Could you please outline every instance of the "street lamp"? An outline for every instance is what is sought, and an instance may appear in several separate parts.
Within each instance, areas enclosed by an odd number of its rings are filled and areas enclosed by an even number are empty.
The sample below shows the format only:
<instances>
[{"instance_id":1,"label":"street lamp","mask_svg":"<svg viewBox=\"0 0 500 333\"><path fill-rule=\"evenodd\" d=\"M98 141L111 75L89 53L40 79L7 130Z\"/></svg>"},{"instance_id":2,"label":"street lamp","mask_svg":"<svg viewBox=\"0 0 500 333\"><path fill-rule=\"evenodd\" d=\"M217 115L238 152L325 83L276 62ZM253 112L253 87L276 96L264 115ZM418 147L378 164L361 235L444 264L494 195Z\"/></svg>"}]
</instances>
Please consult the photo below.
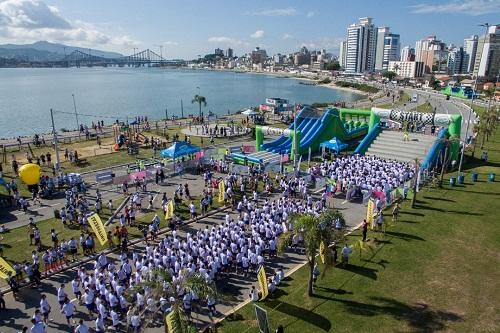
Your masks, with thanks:
<instances>
[{"instance_id":1,"label":"street lamp","mask_svg":"<svg viewBox=\"0 0 500 333\"><path fill-rule=\"evenodd\" d=\"M481 62L481 58L483 57L484 53L484 49L488 32L489 27L489 23L485 23L478 26L485 27L485 33L483 39L483 43L482 47L481 56L479 60L479 64L478 71L475 78L473 91L472 93L469 111L468 118L466 125L466 131L464 140L464 144L461 153L460 160L458 169L458 173L460 173L461 172L464 154L469 130L471 115L473 111L472 107L473 105L473 101L476 93L478 77L479 77L479 69Z\"/></svg>"},{"instance_id":2,"label":"street lamp","mask_svg":"<svg viewBox=\"0 0 500 333\"><path fill-rule=\"evenodd\" d=\"M81 139L81 133L79 124L77 111L76 106L75 97L73 93L72 96L74 106L74 110L76 121L78 133L79 139Z\"/></svg>"}]
</instances>

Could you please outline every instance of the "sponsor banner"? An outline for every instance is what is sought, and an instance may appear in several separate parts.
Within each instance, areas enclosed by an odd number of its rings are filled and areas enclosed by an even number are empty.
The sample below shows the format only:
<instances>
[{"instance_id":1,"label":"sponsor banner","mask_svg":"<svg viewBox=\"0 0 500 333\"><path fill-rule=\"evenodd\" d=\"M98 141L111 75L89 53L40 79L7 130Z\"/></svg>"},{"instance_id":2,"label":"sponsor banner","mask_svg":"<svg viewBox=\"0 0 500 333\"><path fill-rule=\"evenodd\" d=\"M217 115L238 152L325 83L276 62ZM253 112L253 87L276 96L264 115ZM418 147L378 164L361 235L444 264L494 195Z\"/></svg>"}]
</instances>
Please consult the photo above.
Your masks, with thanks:
<instances>
[{"instance_id":1,"label":"sponsor banner","mask_svg":"<svg viewBox=\"0 0 500 333\"><path fill-rule=\"evenodd\" d=\"M320 246L319 252L320 258L322 263L325 264L325 258L326 250L325 245L323 241L321 241Z\"/></svg>"},{"instance_id":2,"label":"sponsor banner","mask_svg":"<svg viewBox=\"0 0 500 333\"><path fill-rule=\"evenodd\" d=\"M267 280L264 266L262 265L261 265L257 273L258 281L261 292L262 293L261 298L260 300L264 300L268 295L269 291L268 290Z\"/></svg>"},{"instance_id":3,"label":"sponsor banner","mask_svg":"<svg viewBox=\"0 0 500 333\"><path fill-rule=\"evenodd\" d=\"M135 181L137 179L142 179L146 178L147 174L146 171L138 171L140 172L131 173L129 176L129 178L131 181Z\"/></svg>"},{"instance_id":4,"label":"sponsor banner","mask_svg":"<svg viewBox=\"0 0 500 333\"><path fill-rule=\"evenodd\" d=\"M204 157L204 152L202 151L200 151L194 154L195 159L202 159L200 158Z\"/></svg>"},{"instance_id":5,"label":"sponsor banner","mask_svg":"<svg viewBox=\"0 0 500 333\"><path fill-rule=\"evenodd\" d=\"M374 227L374 217L375 203L372 197L368 201L366 216L366 220L369 226L370 224L372 230Z\"/></svg>"},{"instance_id":6,"label":"sponsor banner","mask_svg":"<svg viewBox=\"0 0 500 333\"><path fill-rule=\"evenodd\" d=\"M265 136L270 135L282 135L288 137L291 135L291 130L289 129L278 128L266 126L262 126L261 129L262 132Z\"/></svg>"},{"instance_id":7,"label":"sponsor banner","mask_svg":"<svg viewBox=\"0 0 500 333\"><path fill-rule=\"evenodd\" d=\"M95 234L101 245L104 245L108 241L107 236L106 230L98 214L96 214L96 213L87 218L88 222Z\"/></svg>"},{"instance_id":8,"label":"sponsor banner","mask_svg":"<svg viewBox=\"0 0 500 333\"><path fill-rule=\"evenodd\" d=\"M219 190L218 197L219 202L224 202L225 185L223 180L222 179L219 183L218 190Z\"/></svg>"},{"instance_id":9,"label":"sponsor banner","mask_svg":"<svg viewBox=\"0 0 500 333\"><path fill-rule=\"evenodd\" d=\"M0 278L5 279L9 278L9 272L11 272L11 275L15 277L16 273L12 266L8 263L2 258L0 256Z\"/></svg>"},{"instance_id":10,"label":"sponsor banner","mask_svg":"<svg viewBox=\"0 0 500 333\"><path fill-rule=\"evenodd\" d=\"M243 145L243 151L246 153L252 153L256 151L255 146L249 145Z\"/></svg>"}]
</instances>

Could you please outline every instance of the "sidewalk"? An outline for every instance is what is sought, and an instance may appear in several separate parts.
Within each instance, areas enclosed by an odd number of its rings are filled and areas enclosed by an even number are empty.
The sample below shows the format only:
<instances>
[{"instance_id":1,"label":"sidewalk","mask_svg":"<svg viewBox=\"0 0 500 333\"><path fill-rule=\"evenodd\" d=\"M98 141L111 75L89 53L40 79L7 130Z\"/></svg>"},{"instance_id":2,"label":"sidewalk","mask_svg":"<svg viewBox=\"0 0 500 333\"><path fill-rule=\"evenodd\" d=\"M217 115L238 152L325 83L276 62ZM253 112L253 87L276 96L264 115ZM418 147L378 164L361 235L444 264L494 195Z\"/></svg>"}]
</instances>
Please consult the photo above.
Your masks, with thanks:
<instances>
[{"instance_id":1,"label":"sidewalk","mask_svg":"<svg viewBox=\"0 0 500 333\"><path fill-rule=\"evenodd\" d=\"M4 295L8 311L0 313L0 332L8 332L21 329L23 325L28 325L34 311L38 304L42 292L46 294L49 302L53 307L52 316L54 320L49 326L49 332L68 332L64 316L59 313L57 306L56 290L62 282L67 284L66 290L70 297L74 297L68 285L76 274L75 268L54 275L43 281L42 290L22 289L22 302L15 301L10 293ZM246 278L232 273L222 278L217 284L220 291L229 297L227 301L217 305L217 309L220 314L230 312L240 303L246 300L252 285L256 284L256 277L252 275ZM361 221L365 213L365 207L360 204L348 203L342 204L343 199L329 198L327 202L343 212L349 227L354 227ZM304 262L304 256L291 252L272 260L266 260L266 271L270 273L280 266L286 273L296 268ZM193 233L203 227L223 223L225 212L218 212L213 215L185 225L181 227L178 233L183 239L188 232ZM82 318L89 326L94 327L86 314L86 310L81 306L77 306L76 320ZM200 327L209 323L208 317L202 314L194 314L195 321ZM175 177L171 180L188 180L190 185L197 181L197 177L189 175L191 179ZM145 332L164 332L164 327L159 328L148 328ZM131 247L141 251L145 245L142 241ZM107 256L117 261L117 254L113 253ZM272 194L271 200L280 197L280 193ZM92 266L91 261L84 264L88 268ZM173 188L177 184L166 185L166 188ZM203 186L203 182L198 179L199 186ZM236 213L231 211L231 215L235 216ZM192 193L196 193L193 186ZM259 202L262 203L262 196Z\"/></svg>"}]
</instances>

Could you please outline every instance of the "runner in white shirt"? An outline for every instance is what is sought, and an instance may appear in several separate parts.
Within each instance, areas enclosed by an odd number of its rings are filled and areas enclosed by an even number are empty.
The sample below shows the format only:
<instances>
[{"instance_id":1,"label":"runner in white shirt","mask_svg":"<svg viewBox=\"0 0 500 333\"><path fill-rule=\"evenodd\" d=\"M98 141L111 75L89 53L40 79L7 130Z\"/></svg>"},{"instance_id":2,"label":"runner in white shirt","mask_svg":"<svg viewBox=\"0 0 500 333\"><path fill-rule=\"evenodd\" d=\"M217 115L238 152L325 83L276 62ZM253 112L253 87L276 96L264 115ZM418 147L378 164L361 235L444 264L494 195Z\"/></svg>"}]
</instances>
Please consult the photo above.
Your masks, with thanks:
<instances>
[{"instance_id":1,"label":"runner in white shirt","mask_svg":"<svg viewBox=\"0 0 500 333\"><path fill-rule=\"evenodd\" d=\"M121 326L120 318L118 313L114 310L112 310L110 314L111 314L112 325L115 330L115 331L119 331Z\"/></svg>"},{"instance_id":2,"label":"runner in white shirt","mask_svg":"<svg viewBox=\"0 0 500 333\"><path fill-rule=\"evenodd\" d=\"M74 333L89 333L89 327L85 324L84 323L83 319L80 319L79 322L79 324L75 329Z\"/></svg>"},{"instance_id":3,"label":"runner in white shirt","mask_svg":"<svg viewBox=\"0 0 500 333\"><path fill-rule=\"evenodd\" d=\"M98 316L96 320L95 321L95 329L96 333L105 333L106 329L104 322L104 320L100 314L98 314Z\"/></svg>"},{"instance_id":4,"label":"runner in white shirt","mask_svg":"<svg viewBox=\"0 0 500 333\"><path fill-rule=\"evenodd\" d=\"M45 324L47 324L49 320L49 316L51 309L51 307L48 302L46 298L46 295L42 294L41 296L40 305L40 309L41 313L43 316L43 320Z\"/></svg>"},{"instance_id":5,"label":"runner in white shirt","mask_svg":"<svg viewBox=\"0 0 500 333\"><path fill-rule=\"evenodd\" d=\"M81 301L82 295L80 289L80 281L79 277L74 278L71 283L72 290L76 298L79 302L81 305Z\"/></svg>"},{"instance_id":6,"label":"runner in white shirt","mask_svg":"<svg viewBox=\"0 0 500 333\"><path fill-rule=\"evenodd\" d=\"M57 295L58 301L61 307L61 310L65 302L67 297L67 295L64 289L65 285L63 284L61 284L57 291Z\"/></svg>"},{"instance_id":7,"label":"runner in white shirt","mask_svg":"<svg viewBox=\"0 0 500 333\"><path fill-rule=\"evenodd\" d=\"M33 333L47 333L46 331L45 324L42 322L36 322L36 320L34 319L32 319L31 322L33 325L30 332Z\"/></svg>"},{"instance_id":8,"label":"runner in white shirt","mask_svg":"<svg viewBox=\"0 0 500 333\"><path fill-rule=\"evenodd\" d=\"M71 318L72 320L75 311L75 307L73 303L68 299L66 299L66 301L63 305L61 312L65 314L68 326L73 326L74 326L75 322L73 320L73 324L71 325L70 320Z\"/></svg>"}]
</instances>

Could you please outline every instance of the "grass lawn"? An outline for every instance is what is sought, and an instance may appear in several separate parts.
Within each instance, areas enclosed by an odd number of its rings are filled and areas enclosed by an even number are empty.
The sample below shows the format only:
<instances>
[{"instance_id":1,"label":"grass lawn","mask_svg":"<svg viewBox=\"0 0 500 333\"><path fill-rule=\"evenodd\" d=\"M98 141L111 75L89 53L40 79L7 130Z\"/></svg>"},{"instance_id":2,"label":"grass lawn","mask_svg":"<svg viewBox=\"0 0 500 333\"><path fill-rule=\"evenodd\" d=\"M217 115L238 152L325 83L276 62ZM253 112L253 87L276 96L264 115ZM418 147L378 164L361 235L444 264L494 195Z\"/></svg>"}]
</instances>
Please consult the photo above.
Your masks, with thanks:
<instances>
[{"instance_id":1,"label":"grass lawn","mask_svg":"<svg viewBox=\"0 0 500 333\"><path fill-rule=\"evenodd\" d=\"M428 102L425 103L417 106L417 111L419 112L426 113L430 113L434 110L433 109L432 105Z\"/></svg>"},{"instance_id":2,"label":"grass lawn","mask_svg":"<svg viewBox=\"0 0 500 333\"><path fill-rule=\"evenodd\" d=\"M400 106L406 103L409 103L410 97L407 93L403 92L398 99L394 101L394 106L392 103L388 103L379 105L377 105L377 107L384 108L389 108L389 109L393 107Z\"/></svg>"},{"instance_id":3,"label":"grass lawn","mask_svg":"<svg viewBox=\"0 0 500 333\"><path fill-rule=\"evenodd\" d=\"M498 250L500 246L500 226L498 222L498 209L500 201L500 187L498 182L490 183L486 181L489 172L500 174L500 130L487 145L490 161L486 163L469 159L466 168L466 185L450 187L447 179L457 173L447 174L444 188L424 188L417 196L417 208L411 209L408 201L403 204L399 221L385 234L369 233L369 238L379 240L375 251L363 253L362 257L355 251L351 257L351 265L347 269L335 268L328 270L324 277L318 279L315 297L307 297L307 268L302 268L290 276L274 295L259 304L268 311L271 330L282 324L288 332L428 332L440 330L454 332L500 332L500 282L500 259ZM249 304L220 324L220 332L258 332L253 305ZM479 183L470 183L471 171L479 172ZM358 231L349 237L349 243L353 244L361 237Z\"/></svg>"}]
</instances>

